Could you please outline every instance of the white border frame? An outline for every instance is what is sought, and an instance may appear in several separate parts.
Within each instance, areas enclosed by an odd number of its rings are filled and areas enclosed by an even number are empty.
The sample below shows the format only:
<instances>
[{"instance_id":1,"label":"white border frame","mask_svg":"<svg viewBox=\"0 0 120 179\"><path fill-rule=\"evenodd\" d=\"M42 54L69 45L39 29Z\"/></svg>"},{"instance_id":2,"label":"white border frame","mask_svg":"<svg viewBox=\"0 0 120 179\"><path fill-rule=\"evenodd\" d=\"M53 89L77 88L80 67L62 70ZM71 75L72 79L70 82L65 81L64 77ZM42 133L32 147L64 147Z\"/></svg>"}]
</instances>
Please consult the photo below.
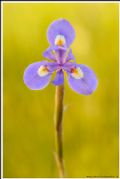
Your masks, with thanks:
<instances>
[{"instance_id":1,"label":"white border frame","mask_svg":"<svg viewBox=\"0 0 120 179\"><path fill-rule=\"evenodd\" d=\"M83 4L88 3L110 3L119 4L119 70L120 68L120 2L118 1L2 1L1 4L1 178L3 179L3 9L3 4L12 3L85 3ZM120 148L120 131L119 133L119 150ZM120 164L119 166L119 179L120 177ZM119 92L119 103L120 101L120 90ZM119 132L120 130L120 120L119 122ZM27 179L25 178L16 178L19 179ZM120 78L120 70L119 72L119 80ZM5 179L13 179L11 178L4 178ZM119 120L120 118L120 111L119 113ZM120 153L119 155L119 162L120 160ZM119 84L119 90L120 88L120 82ZM29 178L32 179L36 179L36 178ZM92 179L92 177L89 178ZM94 178L96 179L98 177ZM38 177L37 179L40 179ZM45 178L43 179L48 179L46 178ZM106 179L110 179L110 178L108 178ZM111 179L114 179L112 177Z\"/></svg>"}]
</instances>

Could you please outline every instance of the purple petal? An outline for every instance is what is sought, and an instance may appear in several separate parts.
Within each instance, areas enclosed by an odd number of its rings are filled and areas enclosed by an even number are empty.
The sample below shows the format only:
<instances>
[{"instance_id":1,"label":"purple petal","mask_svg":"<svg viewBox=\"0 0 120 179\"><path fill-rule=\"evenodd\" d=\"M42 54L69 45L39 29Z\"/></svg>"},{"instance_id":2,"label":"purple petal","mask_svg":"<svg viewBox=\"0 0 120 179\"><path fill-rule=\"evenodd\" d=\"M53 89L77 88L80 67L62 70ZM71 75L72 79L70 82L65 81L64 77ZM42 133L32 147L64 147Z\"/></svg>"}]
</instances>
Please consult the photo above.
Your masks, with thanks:
<instances>
[{"instance_id":1,"label":"purple petal","mask_svg":"<svg viewBox=\"0 0 120 179\"><path fill-rule=\"evenodd\" d=\"M56 62L47 62L47 64L46 64L49 70L49 72L55 72L53 71L57 70L58 66L58 63Z\"/></svg>"},{"instance_id":2,"label":"purple petal","mask_svg":"<svg viewBox=\"0 0 120 179\"><path fill-rule=\"evenodd\" d=\"M71 60L74 60L75 62L75 58L73 54L72 55L72 50L71 49L67 49L67 50L61 48L61 49L56 50L56 52L58 55L58 62L62 63L63 65L66 61L67 62Z\"/></svg>"},{"instance_id":3,"label":"purple petal","mask_svg":"<svg viewBox=\"0 0 120 179\"><path fill-rule=\"evenodd\" d=\"M56 60L55 55L53 53L54 48L53 50L50 46L43 54L44 57L51 60Z\"/></svg>"},{"instance_id":4,"label":"purple petal","mask_svg":"<svg viewBox=\"0 0 120 179\"><path fill-rule=\"evenodd\" d=\"M62 71L58 71L60 72L57 72L55 79L52 81L54 85L60 85L64 83L64 75Z\"/></svg>"},{"instance_id":5,"label":"purple petal","mask_svg":"<svg viewBox=\"0 0 120 179\"><path fill-rule=\"evenodd\" d=\"M71 49L67 49L63 47L53 46L51 47L49 47L43 54L44 57L58 62L60 64L62 64L68 61L73 60L75 61L74 55L72 54L72 50Z\"/></svg>"},{"instance_id":6,"label":"purple petal","mask_svg":"<svg viewBox=\"0 0 120 179\"><path fill-rule=\"evenodd\" d=\"M59 19L55 21L51 24L50 25L47 32L47 37L50 44L54 46L55 44L55 40L58 35L60 35L64 37L66 42L65 45L67 47L69 47L73 41L75 37L75 32L73 28L69 22L67 20L63 19Z\"/></svg>"},{"instance_id":7,"label":"purple petal","mask_svg":"<svg viewBox=\"0 0 120 179\"><path fill-rule=\"evenodd\" d=\"M64 49L58 49L55 51L57 60L58 63L63 64L64 63L66 59L65 60L66 54L66 50Z\"/></svg>"},{"instance_id":8,"label":"purple petal","mask_svg":"<svg viewBox=\"0 0 120 179\"><path fill-rule=\"evenodd\" d=\"M74 55L72 54L72 50L70 48L67 58L66 62L67 61L73 60L76 61Z\"/></svg>"},{"instance_id":9,"label":"purple petal","mask_svg":"<svg viewBox=\"0 0 120 179\"><path fill-rule=\"evenodd\" d=\"M75 65L80 68L83 74L83 77L80 79L76 79L72 76L70 72L68 72L68 82L71 88L75 91L80 94L89 95L95 91L98 83L97 79L94 73L91 69L86 66L81 64L82 65Z\"/></svg>"},{"instance_id":10,"label":"purple petal","mask_svg":"<svg viewBox=\"0 0 120 179\"><path fill-rule=\"evenodd\" d=\"M70 61L66 62L67 63L63 64L63 68L66 72L70 73L71 72L71 68L75 68L77 64L74 62L68 62Z\"/></svg>"},{"instance_id":11,"label":"purple petal","mask_svg":"<svg viewBox=\"0 0 120 179\"><path fill-rule=\"evenodd\" d=\"M50 62L50 65L48 65L49 63L46 61L40 61L42 62L37 62L32 64L27 67L24 73L24 82L27 86L29 88L32 90L37 90L45 88L49 83L50 81L51 75L52 73L50 72L46 75L45 76L41 76L38 74L38 70L42 65L46 65L48 66L50 71L52 71L52 66Z\"/></svg>"}]
</instances>

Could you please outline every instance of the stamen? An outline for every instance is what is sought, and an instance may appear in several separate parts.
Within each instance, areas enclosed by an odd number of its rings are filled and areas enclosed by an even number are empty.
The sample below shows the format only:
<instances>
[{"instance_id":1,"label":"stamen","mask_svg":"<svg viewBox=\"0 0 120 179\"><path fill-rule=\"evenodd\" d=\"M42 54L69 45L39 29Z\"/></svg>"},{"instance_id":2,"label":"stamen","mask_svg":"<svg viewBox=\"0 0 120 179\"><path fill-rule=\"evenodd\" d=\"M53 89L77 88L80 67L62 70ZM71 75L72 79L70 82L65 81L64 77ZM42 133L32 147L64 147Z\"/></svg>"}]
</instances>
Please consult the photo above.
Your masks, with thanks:
<instances>
[{"instance_id":1,"label":"stamen","mask_svg":"<svg viewBox=\"0 0 120 179\"><path fill-rule=\"evenodd\" d=\"M42 76L46 76L49 72L49 71L47 67L48 66L41 65L37 72L39 76L44 77Z\"/></svg>"},{"instance_id":2,"label":"stamen","mask_svg":"<svg viewBox=\"0 0 120 179\"><path fill-rule=\"evenodd\" d=\"M79 68L81 67L76 67L78 68L73 68L71 69L71 73L72 77L76 78L74 79L79 79L83 78L84 75L81 69Z\"/></svg>"},{"instance_id":3,"label":"stamen","mask_svg":"<svg viewBox=\"0 0 120 179\"><path fill-rule=\"evenodd\" d=\"M55 39L55 45L62 46L64 46L66 42L66 41L63 35L57 35Z\"/></svg>"}]
</instances>

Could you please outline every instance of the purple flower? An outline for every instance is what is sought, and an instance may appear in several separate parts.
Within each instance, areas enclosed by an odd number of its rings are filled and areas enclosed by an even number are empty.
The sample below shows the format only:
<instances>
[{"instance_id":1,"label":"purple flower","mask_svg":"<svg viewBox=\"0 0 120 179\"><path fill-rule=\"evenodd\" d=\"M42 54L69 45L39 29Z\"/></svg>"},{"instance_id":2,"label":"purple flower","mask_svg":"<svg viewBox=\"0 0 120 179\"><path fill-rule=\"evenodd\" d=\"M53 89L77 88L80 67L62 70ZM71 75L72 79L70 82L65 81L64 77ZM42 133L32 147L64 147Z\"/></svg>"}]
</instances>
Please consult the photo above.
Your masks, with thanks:
<instances>
[{"instance_id":1,"label":"purple flower","mask_svg":"<svg viewBox=\"0 0 120 179\"><path fill-rule=\"evenodd\" d=\"M49 83L51 79L52 74L56 71L56 76L54 80L51 82L55 85L60 85L64 83L64 72L68 73L67 74L68 82L70 87L75 91L80 94L88 95L92 93L96 89L98 82L96 77L93 71L88 67L84 65L80 64L76 64L74 56L71 49L70 50L70 46L73 41L75 37L75 33L73 28L69 22L67 20L63 19L59 19L55 21L49 26L47 33L47 37L50 44L50 46L43 54L44 57L50 59L48 60L52 60L51 62L45 61L37 62L32 64L27 67L24 73L24 82L27 86L29 88L33 90L37 90L45 88Z\"/></svg>"}]
</instances>

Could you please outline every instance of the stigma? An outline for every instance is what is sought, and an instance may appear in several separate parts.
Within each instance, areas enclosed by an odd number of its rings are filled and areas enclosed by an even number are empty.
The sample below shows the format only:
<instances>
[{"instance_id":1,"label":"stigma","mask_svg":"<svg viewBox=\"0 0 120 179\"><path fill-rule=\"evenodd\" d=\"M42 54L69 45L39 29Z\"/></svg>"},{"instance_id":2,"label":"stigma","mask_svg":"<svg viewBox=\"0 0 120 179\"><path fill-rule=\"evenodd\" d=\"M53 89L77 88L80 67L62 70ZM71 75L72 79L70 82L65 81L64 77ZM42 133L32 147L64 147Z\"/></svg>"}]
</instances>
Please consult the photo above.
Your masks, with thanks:
<instances>
[{"instance_id":1,"label":"stigma","mask_svg":"<svg viewBox=\"0 0 120 179\"><path fill-rule=\"evenodd\" d=\"M84 75L81 69L79 68L81 67L76 67L71 69L71 73L72 77L76 79L80 79L83 78Z\"/></svg>"},{"instance_id":2,"label":"stigma","mask_svg":"<svg viewBox=\"0 0 120 179\"><path fill-rule=\"evenodd\" d=\"M66 41L63 35L57 35L55 39L55 45L62 46L64 46L66 42Z\"/></svg>"},{"instance_id":3,"label":"stigma","mask_svg":"<svg viewBox=\"0 0 120 179\"><path fill-rule=\"evenodd\" d=\"M37 70L38 75L42 77L47 75L49 72L48 68L46 67L48 66L41 65L38 70L38 72Z\"/></svg>"}]
</instances>

